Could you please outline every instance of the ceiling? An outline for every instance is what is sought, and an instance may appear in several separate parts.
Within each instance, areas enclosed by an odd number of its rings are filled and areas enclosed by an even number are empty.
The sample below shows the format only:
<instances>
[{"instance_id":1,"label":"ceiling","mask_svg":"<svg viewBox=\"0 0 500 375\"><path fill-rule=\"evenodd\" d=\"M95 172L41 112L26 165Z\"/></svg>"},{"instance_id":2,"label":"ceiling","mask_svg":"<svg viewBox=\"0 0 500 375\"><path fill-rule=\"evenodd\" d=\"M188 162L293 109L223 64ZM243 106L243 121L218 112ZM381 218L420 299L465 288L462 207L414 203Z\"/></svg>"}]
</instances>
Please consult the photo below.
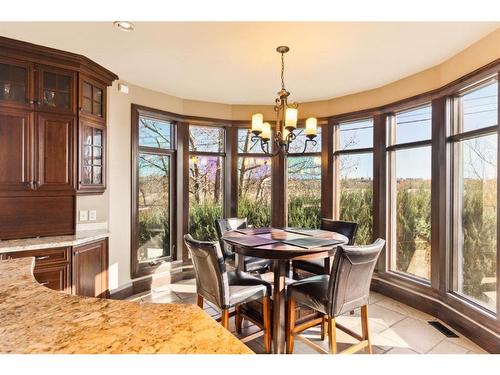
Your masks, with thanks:
<instances>
[{"instance_id":1,"label":"ceiling","mask_svg":"<svg viewBox=\"0 0 500 375\"><path fill-rule=\"evenodd\" d=\"M85 55L117 74L121 79L140 86L188 99L234 104L272 104L280 85L280 56L274 49L279 45L288 45L291 49L285 58L285 83L293 101L305 102L336 97L375 88L439 64L499 27L500 23L448 22L367 23L355 22L288 22L242 22L238 23L210 22L136 22L134 32L127 33L114 28L112 22L0 22L0 35Z\"/></svg>"}]
</instances>

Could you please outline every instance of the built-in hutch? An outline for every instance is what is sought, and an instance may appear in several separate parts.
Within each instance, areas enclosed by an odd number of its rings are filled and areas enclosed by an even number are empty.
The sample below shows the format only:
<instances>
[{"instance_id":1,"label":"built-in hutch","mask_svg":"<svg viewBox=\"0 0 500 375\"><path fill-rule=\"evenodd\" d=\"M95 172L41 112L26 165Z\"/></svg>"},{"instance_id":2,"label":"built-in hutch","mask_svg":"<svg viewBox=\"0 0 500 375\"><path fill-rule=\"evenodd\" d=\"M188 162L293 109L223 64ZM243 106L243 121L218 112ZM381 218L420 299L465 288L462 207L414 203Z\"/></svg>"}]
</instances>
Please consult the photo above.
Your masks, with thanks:
<instances>
[{"instance_id":1,"label":"built-in hutch","mask_svg":"<svg viewBox=\"0 0 500 375\"><path fill-rule=\"evenodd\" d=\"M0 240L51 236L74 235L76 226L76 195L81 194L101 194L105 191L106 171L106 90L118 76L84 56L6 38L0 38ZM100 288L93 288L94 292L89 292L86 277L90 280L107 269L107 242L103 240L80 247L56 248L3 254L2 257L35 256L37 260L35 268L35 277L41 282L54 289L88 295L101 295L107 288L107 283Z\"/></svg>"}]
</instances>

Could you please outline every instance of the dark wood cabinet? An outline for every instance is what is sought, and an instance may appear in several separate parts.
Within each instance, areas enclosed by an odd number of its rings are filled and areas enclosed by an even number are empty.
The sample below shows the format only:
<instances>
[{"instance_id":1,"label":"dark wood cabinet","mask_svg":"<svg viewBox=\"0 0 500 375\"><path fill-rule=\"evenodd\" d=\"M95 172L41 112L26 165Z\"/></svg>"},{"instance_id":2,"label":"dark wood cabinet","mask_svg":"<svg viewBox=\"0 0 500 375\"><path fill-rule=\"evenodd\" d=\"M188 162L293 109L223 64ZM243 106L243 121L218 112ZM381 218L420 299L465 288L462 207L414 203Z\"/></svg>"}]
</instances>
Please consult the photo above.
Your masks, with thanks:
<instances>
[{"instance_id":1,"label":"dark wood cabinet","mask_svg":"<svg viewBox=\"0 0 500 375\"><path fill-rule=\"evenodd\" d=\"M30 257L35 257L35 265L33 273L36 280L41 284L49 288L56 290L83 296L105 298L109 298L108 275L108 242L106 238L77 246L18 251L0 254L0 259L12 259Z\"/></svg>"},{"instance_id":2,"label":"dark wood cabinet","mask_svg":"<svg viewBox=\"0 0 500 375\"><path fill-rule=\"evenodd\" d=\"M0 191L6 192L19 191L26 191L32 189L32 181L31 168L32 166L30 141L31 137L33 115L29 111L4 107L0 107Z\"/></svg>"},{"instance_id":3,"label":"dark wood cabinet","mask_svg":"<svg viewBox=\"0 0 500 375\"><path fill-rule=\"evenodd\" d=\"M4 259L12 259L28 257L35 257L35 265L33 273L36 280L42 285L54 290L71 293L71 264L70 260L71 254L71 247L63 247L61 248L54 248L35 250L19 251L3 254L1 258Z\"/></svg>"},{"instance_id":4,"label":"dark wood cabinet","mask_svg":"<svg viewBox=\"0 0 500 375\"><path fill-rule=\"evenodd\" d=\"M59 291L70 292L71 288L69 277L70 275L70 268L69 264L57 264L55 265L47 266L38 268L34 270L34 276L37 281L42 285L48 288Z\"/></svg>"},{"instance_id":5,"label":"dark wood cabinet","mask_svg":"<svg viewBox=\"0 0 500 375\"><path fill-rule=\"evenodd\" d=\"M73 248L72 265L73 294L91 297L101 297L106 298L109 296L108 283L108 257L107 240L102 240Z\"/></svg>"},{"instance_id":6,"label":"dark wood cabinet","mask_svg":"<svg viewBox=\"0 0 500 375\"><path fill-rule=\"evenodd\" d=\"M74 144L75 140L74 136L76 126L74 117L57 114L39 113L37 115L35 145L35 154L37 159L35 175L35 188L41 190L74 190L74 164Z\"/></svg>"},{"instance_id":7,"label":"dark wood cabinet","mask_svg":"<svg viewBox=\"0 0 500 375\"><path fill-rule=\"evenodd\" d=\"M80 118L79 129L79 149L78 188L78 193L102 193L105 189L105 171L106 165L105 161L106 143L106 129L103 124L84 118Z\"/></svg>"},{"instance_id":8,"label":"dark wood cabinet","mask_svg":"<svg viewBox=\"0 0 500 375\"><path fill-rule=\"evenodd\" d=\"M72 226L69 233L75 233L75 219L68 219L68 213L76 217L76 194L93 194L105 192L106 90L118 76L83 56L6 38L0 36L0 213L0 240L47 235L68 234L68 226ZM52 207L58 207L58 211L54 213Z\"/></svg>"}]
</instances>

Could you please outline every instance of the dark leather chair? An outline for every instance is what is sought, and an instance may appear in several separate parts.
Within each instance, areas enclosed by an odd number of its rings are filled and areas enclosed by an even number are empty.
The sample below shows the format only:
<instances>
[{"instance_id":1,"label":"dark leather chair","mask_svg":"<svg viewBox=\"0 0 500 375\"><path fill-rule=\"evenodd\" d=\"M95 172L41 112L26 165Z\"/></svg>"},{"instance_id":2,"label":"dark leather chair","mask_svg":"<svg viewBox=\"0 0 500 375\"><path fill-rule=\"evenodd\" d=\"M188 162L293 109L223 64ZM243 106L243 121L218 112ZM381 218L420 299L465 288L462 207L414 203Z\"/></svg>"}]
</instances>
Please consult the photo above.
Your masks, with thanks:
<instances>
[{"instance_id":1,"label":"dark leather chair","mask_svg":"<svg viewBox=\"0 0 500 375\"><path fill-rule=\"evenodd\" d=\"M215 219L215 225L223 255L225 261L235 259L235 253L232 251L231 246L226 243L222 239L222 235L227 232L238 229L243 229L248 227L246 218L227 218L223 219ZM244 259L244 272L257 272L261 273L269 270L272 264L272 261L267 259L246 256Z\"/></svg>"},{"instance_id":2,"label":"dark leather chair","mask_svg":"<svg viewBox=\"0 0 500 375\"><path fill-rule=\"evenodd\" d=\"M322 218L321 221L320 229L339 233L345 236L349 239L348 245L354 245L358 224L354 222L342 221ZM297 278L297 269L303 270L316 275L328 274L329 270L325 269L325 259L314 259L312 260L298 260L292 261L292 266L294 273L294 278Z\"/></svg>"},{"instance_id":3,"label":"dark leather chair","mask_svg":"<svg viewBox=\"0 0 500 375\"><path fill-rule=\"evenodd\" d=\"M353 353L365 348L371 353L371 344L368 323L368 306L370 285L374 269L379 255L385 244L385 240L377 239L373 244L364 246L340 246L334 257L333 265L330 275L318 275L298 281L288 286L287 291L288 296L287 309L287 353L293 353L294 336L304 330L321 323L323 333L327 322L330 353L337 353L336 336L336 328L340 329L359 340L360 342L346 349L341 353ZM361 308L362 335L359 335L351 330L336 323L334 318L357 308ZM311 308L324 316L299 326L295 327L295 309L296 303Z\"/></svg>"},{"instance_id":4,"label":"dark leather chair","mask_svg":"<svg viewBox=\"0 0 500 375\"><path fill-rule=\"evenodd\" d=\"M241 321L238 311L238 306L255 300L262 300L263 306L263 324L265 349L268 354L271 350L271 326L270 297L272 288L271 284L259 278L245 272L237 270L227 272L226 267L219 244L215 242L207 242L194 240L188 233L184 239L192 260L195 272L198 306L203 309L204 298L221 309L221 325L227 329L229 321L229 309L234 307L236 312L236 322Z\"/></svg>"}]
</instances>

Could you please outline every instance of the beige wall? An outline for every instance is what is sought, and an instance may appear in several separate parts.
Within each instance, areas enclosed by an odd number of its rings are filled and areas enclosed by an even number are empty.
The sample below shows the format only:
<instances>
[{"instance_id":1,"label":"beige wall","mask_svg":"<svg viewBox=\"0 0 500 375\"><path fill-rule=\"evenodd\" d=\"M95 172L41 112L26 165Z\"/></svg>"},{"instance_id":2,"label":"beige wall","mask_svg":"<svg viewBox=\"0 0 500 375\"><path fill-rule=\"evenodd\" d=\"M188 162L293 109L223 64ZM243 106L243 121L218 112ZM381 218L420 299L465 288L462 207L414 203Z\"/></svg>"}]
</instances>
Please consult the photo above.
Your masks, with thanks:
<instances>
[{"instance_id":1,"label":"beige wall","mask_svg":"<svg viewBox=\"0 0 500 375\"><path fill-rule=\"evenodd\" d=\"M134 103L180 114L238 120L248 120L253 112L260 111L265 113L266 117L273 118L272 106L256 106L230 105L186 100L135 86L129 84L129 94L118 93L117 87L119 82L115 82L108 92L108 185L107 192L101 196L78 197L78 206L87 209L98 209L98 220L108 221L110 232L110 288L114 289L130 282L130 162L131 104ZM322 117L380 106L440 87L500 57L500 29L497 30L460 53L439 65L419 73L376 89L355 94L318 102L302 103L299 108L300 117L305 118L311 116Z\"/></svg>"}]
</instances>

